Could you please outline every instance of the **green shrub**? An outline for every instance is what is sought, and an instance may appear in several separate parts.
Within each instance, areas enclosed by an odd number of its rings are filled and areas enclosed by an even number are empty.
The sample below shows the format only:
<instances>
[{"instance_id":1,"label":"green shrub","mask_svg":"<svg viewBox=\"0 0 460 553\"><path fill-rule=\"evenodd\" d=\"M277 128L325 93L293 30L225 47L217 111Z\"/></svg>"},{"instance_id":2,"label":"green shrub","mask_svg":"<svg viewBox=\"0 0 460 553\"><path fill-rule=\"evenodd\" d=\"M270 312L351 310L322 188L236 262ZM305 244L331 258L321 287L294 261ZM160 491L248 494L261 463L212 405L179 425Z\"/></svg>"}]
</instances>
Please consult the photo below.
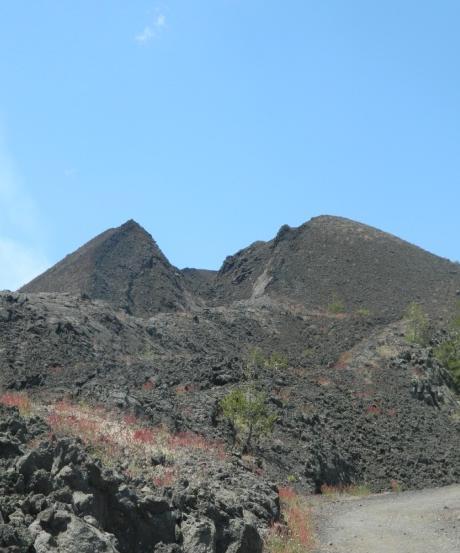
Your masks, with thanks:
<instances>
[{"instance_id":1,"label":"green shrub","mask_svg":"<svg viewBox=\"0 0 460 553\"><path fill-rule=\"evenodd\" d=\"M265 367L275 370L282 370L288 368L288 361L287 357L282 354L277 352L273 352L270 357L266 358L265 363Z\"/></svg>"},{"instance_id":2,"label":"green shrub","mask_svg":"<svg viewBox=\"0 0 460 553\"><path fill-rule=\"evenodd\" d=\"M450 328L449 337L437 347L435 348L434 353L435 357L450 373L453 379L457 391L460 392L460 301L457 305L456 310L450 324Z\"/></svg>"},{"instance_id":3,"label":"green shrub","mask_svg":"<svg viewBox=\"0 0 460 553\"><path fill-rule=\"evenodd\" d=\"M256 390L252 384L239 387L232 390L221 400L220 404L224 418L228 420L233 432L234 442L239 441L241 445L242 452L249 450L253 442L263 436L271 433L277 417L266 405L267 397L265 393Z\"/></svg>"},{"instance_id":4,"label":"green shrub","mask_svg":"<svg viewBox=\"0 0 460 553\"><path fill-rule=\"evenodd\" d=\"M456 305L456 308L450 324L451 329L456 332L460 332L460 301L458 301Z\"/></svg>"},{"instance_id":5,"label":"green shrub","mask_svg":"<svg viewBox=\"0 0 460 553\"><path fill-rule=\"evenodd\" d=\"M430 325L428 317L420 305L413 301L408 307L406 311L405 318L407 322L407 326L406 339L411 343L418 344L424 346L429 342L430 336Z\"/></svg>"},{"instance_id":6,"label":"green shrub","mask_svg":"<svg viewBox=\"0 0 460 553\"><path fill-rule=\"evenodd\" d=\"M288 365L288 358L279 352L272 352L270 356L265 356L259 348L254 348L249 352L245 371L245 376L246 380L250 381L254 380L257 370L264 368L274 370L274 371L287 369Z\"/></svg>"},{"instance_id":7,"label":"green shrub","mask_svg":"<svg viewBox=\"0 0 460 553\"><path fill-rule=\"evenodd\" d=\"M345 312L346 310L344 302L337 296L334 296L332 302L328 305L327 309L329 313L336 314L340 314Z\"/></svg>"},{"instance_id":8,"label":"green shrub","mask_svg":"<svg viewBox=\"0 0 460 553\"><path fill-rule=\"evenodd\" d=\"M263 353L260 348L254 346L249 352L247 358L247 368L246 372L262 368L265 364L266 359Z\"/></svg>"},{"instance_id":9,"label":"green shrub","mask_svg":"<svg viewBox=\"0 0 460 553\"><path fill-rule=\"evenodd\" d=\"M456 387L460 392L460 335L457 335L439 345L435 350L435 356L438 361L449 370L454 380Z\"/></svg>"}]
</instances>

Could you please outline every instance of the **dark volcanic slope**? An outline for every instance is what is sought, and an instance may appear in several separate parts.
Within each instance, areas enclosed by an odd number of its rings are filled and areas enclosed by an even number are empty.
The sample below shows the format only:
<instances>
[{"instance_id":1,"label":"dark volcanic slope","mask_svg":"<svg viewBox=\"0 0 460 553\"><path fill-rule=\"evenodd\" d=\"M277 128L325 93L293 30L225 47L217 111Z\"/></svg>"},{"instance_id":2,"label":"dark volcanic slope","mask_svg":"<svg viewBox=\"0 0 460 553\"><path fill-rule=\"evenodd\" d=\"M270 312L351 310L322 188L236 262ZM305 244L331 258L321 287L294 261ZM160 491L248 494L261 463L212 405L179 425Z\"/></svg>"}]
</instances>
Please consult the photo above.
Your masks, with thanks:
<instances>
[{"instance_id":1,"label":"dark volcanic slope","mask_svg":"<svg viewBox=\"0 0 460 553\"><path fill-rule=\"evenodd\" d=\"M171 265L148 233L133 220L103 233L22 288L20 292L64 292L78 295L84 293L92 299L103 299L135 316L148 316L161 311L179 311L204 304L227 306L238 299L252 302L261 298L310 310L327 310L333 304L343 304L344 311L349 313L362 309L388 321L398 319L411 301L421 302L431 312L440 314L452 301L460 287L460 266L374 228L339 217L322 216L312 219L298 228L283 226L274 239L268 242L257 242L227 258L219 272L194 269L180 271Z\"/></svg>"},{"instance_id":2,"label":"dark volcanic slope","mask_svg":"<svg viewBox=\"0 0 460 553\"><path fill-rule=\"evenodd\" d=\"M135 222L131 220L117 228L107 230L86 244L22 288L22 292L34 293L39 292L67 292L75 295L84 294L93 299L102 299L110 302L116 307L138 316L146 316L159 311L170 311L181 310L189 306L182 273L170 264L150 235Z\"/></svg>"},{"instance_id":3,"label":"dark volcanic slope","mask_svg":"<svg viewBox=\"0 0 460 553\"><path fill-rule=\"evenodd\" d=\"M404 338L404 324L400 322L368 329L360 317L294 317L290 322L285 313L269 305L251 321L251 310L210 308L197 313L160 313L147 320L116 311L104 302L88 300L64 294L26 294L0 293L0 390L21 390L48 398L68 396L131 410L146 417L153 425L166 424L176 431L191 431L231 443L228 426L219 415L218 402L243 378L247 347L256 344L267 354L284 349L289 359L287 367L259 366L255 374L257 388L266 391L270 408L278 416L274 433L255 450L265 474L278 482L292 477L301 488L312 491L324 484L331 485L366 482L375 490L388 489L393 479L408 487L427 487L460 481L460 428L458 424L458 404L445 383L442 370L433 358L432 349L408 345Z\"/></svg>"},{"instance_id":4,"label":"dark volcanic slope","mask_svg":"<svg viewBox=\"0 0 460 553\"><path fill-rule=\"evenodd\" d=\"M197 296L208 300L212 295L212 288L217 272L217 271L201 269L185 268L181 270L188 290Z\"/></svg>"},{"instance_id":5,"label":"dark volcanic slope","mask_svg":"<svg viewBox=\"0 0 460 553\"><path fill-rule=\"evenodd\" d=\"M258 242L226 259L216 279L217 303L225 303L231 300L246 300L264 295L298 304L311 309L326 308L332 303L341 301L347 311L364 308L379 316L399 317L410 301L419 301L435 311L450 303L460 287L460 267L445 259L438 257L393 236L371 227L342 218L329 216L323 216L312 219L298 228L283 226L274 239L268 242Z\"/></svg>"},{"instance_id":6,"label":"dark volcanic slope","mask_svg":"<svg viewBox=\"0 0 460 553\"><path fill-rule=\"evenodd\" d=\"M264 391L277 418L273 436L259 444L256 453L266 474L277 480L292 479L303 489L317 490L326 485L367 482L375 489L387 489L393 479L408 487L423 487L460 481L458 405L445 370L433 357L433 346L422 348L406 343L406 322L397 320L409 301L417 300L436 314L455 303L460 285L460 269L456 265L373 228L336 217L318 217L296 229L283 227L273 241L256 243L226 260L219 273L189 269L179 271L169 264L148 233L132 221L99 236L24 288L27 293L0 293L0 389L42 392L46 397L66 395L131 410L146 417L153 425L166 424L175 431L191 431L231 443L229 427L219 414L219 400L244 378L249 352L256 346L265 358L253 373L257 388ZM346 313L336 313L327 306L343 301ZM286 364L271 361L274 353L285 355Z\"/></svg>"}]
</instances>

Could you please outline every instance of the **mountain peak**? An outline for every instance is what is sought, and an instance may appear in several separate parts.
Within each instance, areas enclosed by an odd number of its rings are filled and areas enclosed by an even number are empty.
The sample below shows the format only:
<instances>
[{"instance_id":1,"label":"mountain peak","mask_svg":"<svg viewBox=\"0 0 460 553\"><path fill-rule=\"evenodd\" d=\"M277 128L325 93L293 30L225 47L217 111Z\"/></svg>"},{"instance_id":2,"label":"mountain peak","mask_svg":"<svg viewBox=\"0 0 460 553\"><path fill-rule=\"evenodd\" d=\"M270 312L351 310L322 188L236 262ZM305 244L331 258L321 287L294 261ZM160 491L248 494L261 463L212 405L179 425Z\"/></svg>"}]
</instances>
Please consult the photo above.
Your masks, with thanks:
<instances>
[{"instance_id":1,"label":"mountain peak","mask_svg":"<svg viewBox=\"0 0 460 553\"><path fill-rule=\"evenodd\" d=\"M140 230L146 233L148 232L138 223L138 222L133 219L129 219L119 227L118 226L119 229L128 230Z\"/></svg>"},{"instance_id":2,"label":"mountain peak","mask_svg":"<svg viewBox=\"0 0 460 553\"><path fill-rule=\"evenodd\" d=\"M216 279L217 301L221 303L238 300L252 300L263 295L279 301L315 310L327 310L336 297L349 311L355 311L363 308L380 316L393 319L400 317L410 302L425 297L427 306L445 305L454 296L460 279L460 271L450 262L381 230L346 218L321 214L298 227L282 226L274 239L268 242L256 243L226 259Z\"/></svg>"},{"instance_id":3,"label":"mountain peak","mask_svg":"<svg viewBox=\"0 0 460 553\"><path fill-rule=\"evenodd\" d=\"M67 292L75 295L84 294L94 299L102 299L110 302L116 307L138 316L148 316L159 311L172 311L184 309L187 304L181 274L171 265L149 233L135 221L131 219L120 226L107 230L94 238L41 275L23 287L20 291L32 293L37 292Z\"/></svg>"},{"instance_id":4,"label":"mountain peak","mask_svg":"<svg viewBox=\"0 0 460 553\"><path fill-rule=\"evenodd\" d=\"M364 223L359 222L355 220L340 216L324 214L325 215L321 215L313 217L299 228L310 226L334 228L335 227L343 229L346 228L349 230L356 230L365 228L374 230L382 234L388 234L383 231L377 229Z\"/></svg>"}]
</instances>

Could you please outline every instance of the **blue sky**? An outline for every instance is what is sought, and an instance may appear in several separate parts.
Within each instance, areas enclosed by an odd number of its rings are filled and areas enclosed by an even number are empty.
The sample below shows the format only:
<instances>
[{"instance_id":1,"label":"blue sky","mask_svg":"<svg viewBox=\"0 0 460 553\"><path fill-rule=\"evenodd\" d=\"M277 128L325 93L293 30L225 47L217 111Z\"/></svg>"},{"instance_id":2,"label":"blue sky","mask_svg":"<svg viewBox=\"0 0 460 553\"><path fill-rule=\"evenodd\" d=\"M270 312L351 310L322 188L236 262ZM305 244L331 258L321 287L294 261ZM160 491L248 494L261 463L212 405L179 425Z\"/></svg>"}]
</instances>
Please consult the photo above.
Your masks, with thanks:
<instances>
[{"instance_id":1,"label":"blue sky","mask_svg":"<svg viewBox=\"0 0 460 553\"><path fill-rule=\"evenodd\" d=\"M459 1L294 0L286 2L266 0L204 0L124 1L18 0L0 3L0 288L15 288L101 231L134 218L150 231L170 260L177 266L219 267L225 256L258 239L270 239L284 222L294 227L319 214L342 215L382 228L444 257L460 260L460 64Z\"/></svg>"}]
</instances>

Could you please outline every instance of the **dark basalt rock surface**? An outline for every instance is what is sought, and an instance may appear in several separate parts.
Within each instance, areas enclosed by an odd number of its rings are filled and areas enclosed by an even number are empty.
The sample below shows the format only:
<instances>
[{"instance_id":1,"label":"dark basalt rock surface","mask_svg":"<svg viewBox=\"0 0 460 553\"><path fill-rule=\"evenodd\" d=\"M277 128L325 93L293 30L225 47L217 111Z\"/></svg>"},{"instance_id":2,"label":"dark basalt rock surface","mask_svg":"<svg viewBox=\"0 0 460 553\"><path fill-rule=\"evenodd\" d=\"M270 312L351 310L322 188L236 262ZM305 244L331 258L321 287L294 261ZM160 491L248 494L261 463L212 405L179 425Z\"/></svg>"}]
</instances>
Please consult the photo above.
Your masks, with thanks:
<instances>
[{"instance_id":1,"label":"dark basalt rock surface","mask_svg":"<svg viewBox=\"0 0 460 553\"><path fill-rule=\"evenodd\" d=\"M46 553L50 552L75 553L142 553L161 552L190 553L199 551L221 553L260 553L262 549L262 533L271 523L279 518L279 504L276 488L235 465L230 468L227 464L217 465L210 459L208 469L211 480L199 485L182 480L170 488L157 489L150 483L138 478L132 481L117 470L104 468L100 461L93 459L78 440L48 438L46 425L39 419L27 421L21 418L15 409L0 408L3 443L10 446L0 448L0 551ZM26 445L33 437L39 444L34 447Z\"/></svg>"},{"instance_id":2,"label":"dark basalt rock surface","mask_svg":"<svg viewBox=\"0 0 460 553\"><path fill-rule=\"evenodd\" d=\"M1 348L0 373L4 388L59 398L63 395L90 400L145 416L154 424L165 423L175 431L189 430L231 442L227 427L219 416L218 402L243 376L246 352L254 342L269 352L274 344L289 357L288 367L282 369L259 367L255 383L268 394L270 406L279 416L272 439L260 444L257 454L267 475L278 481L293 477L302 488L315 492L323 485L366 481L375 489L387 489L394 478L407 487L434 486L458 481L460 465L459 428L455 418L456 402L447 376L432 358L431 350L406 345L403 324L382 325L369 329L362 320L335 319L295 320L271 308L255 322L245 311L222 313L216 310L178 317L163 313L147 321L118 313L105 304L66 296L5 294L0 297L0 309L9 312L9 321L0 323ZM287 350L282 349L283 342L269 330L280 323L291 329Z\"/></svg>"}]
</instances>

